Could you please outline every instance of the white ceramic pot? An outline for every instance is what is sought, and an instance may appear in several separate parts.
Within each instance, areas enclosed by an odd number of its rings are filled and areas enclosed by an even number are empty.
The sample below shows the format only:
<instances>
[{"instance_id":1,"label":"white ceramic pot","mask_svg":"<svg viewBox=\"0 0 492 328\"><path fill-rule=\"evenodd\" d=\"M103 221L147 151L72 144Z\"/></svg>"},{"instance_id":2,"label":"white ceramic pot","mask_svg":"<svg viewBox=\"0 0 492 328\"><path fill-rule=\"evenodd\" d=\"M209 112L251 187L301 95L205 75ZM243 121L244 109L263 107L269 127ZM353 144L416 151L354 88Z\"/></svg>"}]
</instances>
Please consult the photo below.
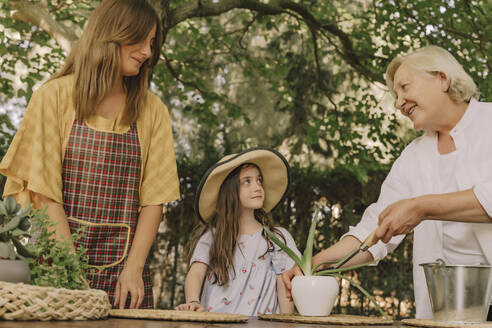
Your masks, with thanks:
<instances>
[{"instance_id":1,"label":"white ceramic pot","mask_svg":"<svg viewBox=\"0 0 492 328\"><path fill-rule=\"evenodd\" d=\"M339 284L336 278L329 276L296 276L292 281L292 295L296 308L301 315L308 316L327 316L330 314L339 291Z\"/></svg>"},{"instance_id":2,"label":"white ceramic pot","mask_svg":"<svg viewBox=\"0 0 492 328\"><path fill-rule=\"evenodd\" d=\"M20 282L25 283L29 283L30 279L30 272L29 267L27 262L23 260L8 260L0 259L0 281L4 281L14 283L18 283Z\"/></svg>"}]
</instances>

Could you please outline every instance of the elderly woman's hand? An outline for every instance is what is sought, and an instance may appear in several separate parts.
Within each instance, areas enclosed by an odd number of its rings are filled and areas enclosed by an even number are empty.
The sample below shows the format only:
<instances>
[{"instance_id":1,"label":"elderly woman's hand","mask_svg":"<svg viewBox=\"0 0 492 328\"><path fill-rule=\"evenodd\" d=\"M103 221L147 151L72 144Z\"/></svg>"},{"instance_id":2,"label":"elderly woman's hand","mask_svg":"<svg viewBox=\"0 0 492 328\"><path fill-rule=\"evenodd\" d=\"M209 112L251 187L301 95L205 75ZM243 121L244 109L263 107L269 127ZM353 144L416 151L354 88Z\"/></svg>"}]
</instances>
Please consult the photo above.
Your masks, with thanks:
<instances>
[{"instance_id":1,"label":"elderly woman's hand","mask_svg":"<svg viewBox=\"0 0 492 328\"><path fill-rule=\"evenodd\" d=\"M420 205L419 198L412 198L398 201L390 205L380 213L379 218L378 227L376 231L376 237L386 243L395 235L406 234L412 231L424 218L424 214Z\"/></svg>"}]
</instances>

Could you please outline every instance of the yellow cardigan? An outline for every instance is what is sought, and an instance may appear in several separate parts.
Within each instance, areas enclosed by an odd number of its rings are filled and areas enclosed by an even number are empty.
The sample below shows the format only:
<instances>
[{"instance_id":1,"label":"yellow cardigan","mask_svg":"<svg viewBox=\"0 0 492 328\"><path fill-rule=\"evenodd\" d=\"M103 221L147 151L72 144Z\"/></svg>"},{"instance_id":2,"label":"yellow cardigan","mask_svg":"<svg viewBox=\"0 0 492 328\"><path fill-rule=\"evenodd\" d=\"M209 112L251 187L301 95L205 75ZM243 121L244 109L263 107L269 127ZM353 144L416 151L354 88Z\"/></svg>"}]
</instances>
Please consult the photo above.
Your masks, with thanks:
<instances>
[{"instance_id":1,"label":"yellow cardigan","mask_svg":"<svg viewBox=\"0 0 492 328\"><path fill-rule=\"evenodd\" d=\"M66 148L75 116L72 95L74 77L70 75L46 82L34 93L27 107L24 118L6 154L0 164L0 173L8 177L3 196L12 195L22 204L32 203L39 208L38 200L33 197L33 192L41 194L62 204L62 167ZM142 156L142 165L140 179L140 206L157 205L179 199L179 182L175 157L171 123L167 108L156 95L149 91L146 96L144 109L136 123ZM93 129L117 133L124 133L130 128L121 124L121 112L115 119L106 119L96 114L85 122Z\"/></svg>"}]
</instances>

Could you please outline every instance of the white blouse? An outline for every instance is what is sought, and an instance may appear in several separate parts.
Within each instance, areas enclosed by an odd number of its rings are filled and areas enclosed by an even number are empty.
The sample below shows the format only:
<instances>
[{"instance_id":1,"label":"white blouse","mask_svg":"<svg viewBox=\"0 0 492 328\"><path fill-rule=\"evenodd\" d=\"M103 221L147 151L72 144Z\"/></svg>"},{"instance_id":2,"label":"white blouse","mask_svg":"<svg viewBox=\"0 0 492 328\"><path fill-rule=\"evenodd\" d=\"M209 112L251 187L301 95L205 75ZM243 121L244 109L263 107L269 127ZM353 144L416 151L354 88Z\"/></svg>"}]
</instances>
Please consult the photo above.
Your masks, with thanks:
<instances>
[{"instance_id":1,"label":"white blouse","mask_svg":"<svg viewBox=\"0 0 492 328\"><path fill-rule=\"evenodd\" d=\"M476 265L488 263L481 249L480 245L472 227L469 223L448 221L442 221L443 237L443 254L445 263L453 265ZM439 155L439 170L440 176L439 193L449 193L459 191L459 187L455 175L457 163L456 151L445 155Z\"/></svg>"},{"instance_id":2,"label":"white blouse","mask_svg":"<svg viewBox=\"0 0 492 328\"><path fill-rule=\"evenodd\" d=\"M427 132L407 146L394 163L382 186L378 200L366 209L360 222L345 235L352 235L360 240L364 240L377 226L379 214L389 205L399 200L430 194L440 194L441 177L439 166L439 154L437 146L437 132ZM479 102L472 99L464 115L451 132L456 148L456 165L451 175L455 178L457 191L473 188L476 197L487 213L492 217L492 103ZM444 258L445 248L449 249L443 231L443 221L429 221L421 222L414 230L413 262L414 288L417 318L433 318L423 270L419 264L434 261L438 258ZM475 236L481 249L473 249L479 257L484 256L488 263L492 263L492 224L482 223L463 223ZM368 249L376 260L380 260L397 247L405 236L394 236L387 244L380 242ZM454 250L454 262L469 263L469 254L459 254Z\"/></svg>"}]
</instances>

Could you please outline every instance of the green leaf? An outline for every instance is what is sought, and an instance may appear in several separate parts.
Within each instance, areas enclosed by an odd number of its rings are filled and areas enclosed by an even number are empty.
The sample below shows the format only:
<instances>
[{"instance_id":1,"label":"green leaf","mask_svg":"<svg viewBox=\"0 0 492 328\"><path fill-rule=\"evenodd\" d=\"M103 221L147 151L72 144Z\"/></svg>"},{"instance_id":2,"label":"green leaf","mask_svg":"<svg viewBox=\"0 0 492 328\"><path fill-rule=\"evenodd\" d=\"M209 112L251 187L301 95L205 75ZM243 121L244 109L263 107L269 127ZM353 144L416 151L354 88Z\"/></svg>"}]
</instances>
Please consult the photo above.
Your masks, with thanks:
<instances>
[{"instance_id":1,"label":"green leaf","mask_svg":"<svg viewBox=\"0 0 492 328\"><path fill-rule=\"evenodd\" d=\"M318 218L320 211L320 210L319 206L316 206L316 207L311 224L307 240L306 245L302 259L302 261L304 264L304 269L300 268L304 270L309 270L310 274L309 275L313 274L312 273L312 255L314 240L314 236L316 228L318 222Z\"/></svg>"},{"instance_id":2,"label":"green leaf","mask_svg":"<svg viewBox=\"0 0 492 328\"><path fill-rule=\"evenodd\" d=\"M332 275L332 274L344 272L357 269L363 267L370 265L375 263L377 261L374 261L370 262L359 264L353 266L341 268L332 269L328 269L312 273L315 275L321 276L326 275Z\"/></svg>"},{"instance_id":3,"label":"green leaf","mask_svg":"<svg viewBox=\"0 0 492 328\"><path fill-rule=\"evenodd\" d=\"M6 209L9 214L13 214L16 213L17 202L16 202L14 197L12 196L8 196L4 201Z\"/></svg>"},{"instance_id":4,"label":"green leaf","mask_svg":"<svg viewBox=\"0 0 492 328\"><path fill-rule=\"evenodd\" d=\"M294 260L294 261L301 269L305 266L301 259L284 243L272 232L267 228L269 227L264 226L263 228L264 230L272 241L276 244L284 251L288 254L290 258ZM307 274L305 273L303 269L303 273Z\"/></svg>"},{"instance_id":5,"label":"green leaf","mask_svg":"<svg viewBox=\"0 0 492 328\"><path fill-rule=\"evenodd\" d=\"M391 319L385 311L381 308L372 295L371 295L361 286L357 283L351 279L341 274L333 274L333 276L338 277L338 278L347 280L349 283L361 291L376 307L385 319L390 320L392 320Z\"/></svg>"},{"instance_id":6,"label":"green leaf","mask_svg":"<svg viewBox=\"0 0 492 328\"><path fill-rule=\"evenodd\" d=\"M14 260L16 257L15 249L11 242L0 242L0 257L6 259Z\"/></svg>"},{"instance_id":7,"label":"green leaf","mask_svg":"<svg viewBox=\"0 0 492 328\"><path fill-rule=\"evenodd\" d=\"M22 235L26 234L26 231L25 231L21 229L17 228L15 229L11 232L11 236L16 237L22 236ZM15 239L14 237L13 239Z\"/></svg>"},{"instance_id":8,"label":"green leaf","mask_svg":"<svg viewBox=\"0 0 492 328\"><path fill-rule=\"evenodd\" d=\"M6 259L8 259L10 254L9 246L9 242L0 242L0 257Z\"/></svg>"},{"instance_id":9,"label":"green leaf","mask_svg":"<svg viewBox=\"0 0 492 328\"><path fill-rule=\"evenodd\" d=\"M340 260L338 258L337 260L324 262L320 263L315 266L314 266L312 270L313 274L322 266L324 265L328 265L328 266L336 263Z\"/></svg>"},{"instance_id":10,"label":"green leaf","mask_svg":"<svg viewBox=\"0 0 492 328\"><path fill-rule=\"evenodd\" d=\"M8 222L1 228L0 229L0 233L3 233L14 229L17 228L23 216L21 216L17 215Z\"/></svg>"},{"instance_id":11,"label":"green leaf","mask_svg":"<svg viewBox=\"0 0 492 328\"><path fill-rule=\"evenodd\" d=\"M31 258L35 258L35 255L30 252L21 242L15 239L11 239L14 244L16 248L18 254L22 256L21 257Z\"/></svg>"},{"instance_id":12,"label":"green leaf","mask_svg":"<svg viewBox=\"0 0 492 328\"><path fill-rule=\"evenodd\" d=\"M5 216L5 218L8 214L6 208L5 203L4 201L0 201L0 216ZM1 221L0 223L1 225Z\"/></svg>"}]
</instances>

